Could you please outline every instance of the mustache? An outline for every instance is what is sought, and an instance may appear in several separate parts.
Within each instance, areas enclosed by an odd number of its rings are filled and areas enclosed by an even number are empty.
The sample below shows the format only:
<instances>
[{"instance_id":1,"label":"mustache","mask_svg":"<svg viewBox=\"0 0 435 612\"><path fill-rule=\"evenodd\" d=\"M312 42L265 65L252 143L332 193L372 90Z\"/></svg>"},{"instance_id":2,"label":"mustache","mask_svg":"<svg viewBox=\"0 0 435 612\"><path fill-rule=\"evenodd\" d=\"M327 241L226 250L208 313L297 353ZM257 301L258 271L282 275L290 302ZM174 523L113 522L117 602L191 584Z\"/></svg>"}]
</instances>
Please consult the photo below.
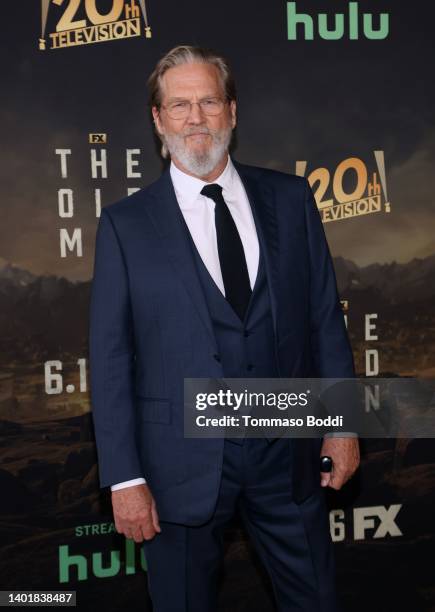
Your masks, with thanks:
<instances>
[{"instance_id":1,"label":"mustache","mask_svg":"<svg viewBox=\"0 0 435 612\"><path fill-rule=\"evenodd\" d=\"M184 130L182 135L185 136L203 134L209 135L213 135L217 132L214 130L210 130L209 128L205 127L203 128L188 128Z\"/></svg>"}]
</instances>

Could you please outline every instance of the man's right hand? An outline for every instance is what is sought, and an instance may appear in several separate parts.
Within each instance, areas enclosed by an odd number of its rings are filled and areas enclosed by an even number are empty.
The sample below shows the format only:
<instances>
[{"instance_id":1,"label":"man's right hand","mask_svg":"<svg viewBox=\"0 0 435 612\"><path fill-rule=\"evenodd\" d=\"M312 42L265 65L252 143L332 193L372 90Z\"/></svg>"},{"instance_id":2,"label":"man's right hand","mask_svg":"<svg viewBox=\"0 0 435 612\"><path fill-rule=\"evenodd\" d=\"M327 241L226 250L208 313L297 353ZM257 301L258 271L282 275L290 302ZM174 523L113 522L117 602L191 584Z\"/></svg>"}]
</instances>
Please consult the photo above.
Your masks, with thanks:
<instances>
[{"instance_id":1,"label":"man's right hand","mask_svg":"<svg viewBox=\"0 0 435 612\"><path fill-rule=\"evenodd\" d=\"M155 501L147 484L140 484L112 491L112 504L116 530L138 543L143 541L152 539L156 534L161 532Z\"/></svg>"}]
</instances>

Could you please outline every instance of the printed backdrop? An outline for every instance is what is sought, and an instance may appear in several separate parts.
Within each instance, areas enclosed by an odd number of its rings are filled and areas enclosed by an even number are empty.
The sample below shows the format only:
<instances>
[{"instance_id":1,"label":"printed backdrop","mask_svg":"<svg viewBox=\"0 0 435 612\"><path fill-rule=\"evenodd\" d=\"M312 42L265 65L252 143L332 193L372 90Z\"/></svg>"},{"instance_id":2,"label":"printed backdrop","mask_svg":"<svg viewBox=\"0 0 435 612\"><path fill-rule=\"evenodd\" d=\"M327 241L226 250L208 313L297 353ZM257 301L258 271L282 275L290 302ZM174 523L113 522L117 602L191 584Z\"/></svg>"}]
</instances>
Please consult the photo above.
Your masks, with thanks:
<instances>
[{"instance_id":1,"label":"printed backdrop","mask_svg":"<svg viewBox=\"0 0 435 612\"><path fill-rule=\"evenodd\" d=\"M312 184L333 255L341 296L359 376L435 376L435 262L434 181L435 141L433 64L435 11L429 3L385 0L352 2L189 0L174 2L158 0L24 0L3 5L1 118L2 122L0 285L1 355L0 440L0 589L76 589L78 606L85 611L100 603L108 610L150 610L141 548L114 532L109 493L99 489L89 398L88 313L96 227L101 208L156 179L163 168L147 107L146 79L160 56L176 44L198 44L215 48L230 58L238 86L238 126L232 155L239 161L307 176ZM364 440L361 471L341 493L329 492L331 531L337 556L339 586L345 611L435 611L434 548L435 447L432 440ZM228 533L220 607L226 611L272 611L271 588L237 519Z\"/></svg>"}]
</instances>

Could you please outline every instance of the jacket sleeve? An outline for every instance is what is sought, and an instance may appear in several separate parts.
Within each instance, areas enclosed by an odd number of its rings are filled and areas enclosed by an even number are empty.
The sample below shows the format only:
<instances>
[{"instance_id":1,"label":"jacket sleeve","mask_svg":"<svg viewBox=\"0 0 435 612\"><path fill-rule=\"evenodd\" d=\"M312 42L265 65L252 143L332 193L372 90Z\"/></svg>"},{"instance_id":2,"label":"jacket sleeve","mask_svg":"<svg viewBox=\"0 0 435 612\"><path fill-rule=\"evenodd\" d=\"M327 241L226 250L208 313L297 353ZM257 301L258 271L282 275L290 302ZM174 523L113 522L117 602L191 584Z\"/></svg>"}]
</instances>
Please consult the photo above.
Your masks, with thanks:
<instances>
[{"instance_id":1,"label":"jacket sleeve","mask_svg":"<svg viewBox=\"0 0 435 612\"><path fill-rule=\"evenodd\" d=\"M127 271L120 243L109 213L103 209L99 222L96 235L94 267L90 305L89 334L89 346L92 414L96 438L100 486L103 487L143 476L140 463L136 439L136 420L134 400L134 388L135 358L132 316L129 295Z\"/></svg>"},{"instance_id":2,"label":"jacket sleeve","mask_svg":"<svg viewBox=\"0 0 435 612\"><path fill-rule=\"evenodd\" d=\"M308 179L305 188L305 210L310 262L310 338L311 352L315 375L320 378L341 379L355 379L355 373L353 355L346 328L339 297L333 264L320 215ZM345 414L358 408L357 389L353 381L344 381L338 384L328 384L326 380L322 388L321 400L330 415ZM326 433L324 437L356 437L357 433L353 431Z\"/></svg>"},{"instance_id":3,"label":"jacket sleeve","mask_svg":"<svg viewBox=\"0 0 435 612\"><path fill-rule=\"evenodd\" d=\"M333 264L320 215L309 183L306 180L305 193L305 209L310 261L310 334L311 352L314 363L314 368L318 377L329 378L355 378L353 356L340 303Z\"/></svg>"}]
</instances>

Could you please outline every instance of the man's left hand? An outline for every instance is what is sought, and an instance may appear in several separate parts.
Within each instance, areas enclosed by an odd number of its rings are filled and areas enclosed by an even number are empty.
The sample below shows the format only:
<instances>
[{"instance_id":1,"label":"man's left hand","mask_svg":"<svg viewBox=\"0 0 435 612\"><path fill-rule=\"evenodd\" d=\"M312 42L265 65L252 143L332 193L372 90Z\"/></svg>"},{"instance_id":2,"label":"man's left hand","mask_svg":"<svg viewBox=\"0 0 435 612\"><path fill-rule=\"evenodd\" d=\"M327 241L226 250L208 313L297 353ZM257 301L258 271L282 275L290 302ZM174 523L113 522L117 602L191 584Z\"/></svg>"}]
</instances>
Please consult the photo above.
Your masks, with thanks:
<instances>
[{"instance_id":1,"label":"man's left hand","mask_svg":"<svg viewBox=\"0 0 435 612\"><path fill-rule=\"evenodd\" d=\"M326 455L331 457L333 462L333 468L331 472L321 472L321 486L324 487L328 486L334 489L339 490L350 478L355 472L358 467L360 462L359 441L357 437L332 437L324 439L322 444L321 455Z\"/></svg>"}]
</instances>

